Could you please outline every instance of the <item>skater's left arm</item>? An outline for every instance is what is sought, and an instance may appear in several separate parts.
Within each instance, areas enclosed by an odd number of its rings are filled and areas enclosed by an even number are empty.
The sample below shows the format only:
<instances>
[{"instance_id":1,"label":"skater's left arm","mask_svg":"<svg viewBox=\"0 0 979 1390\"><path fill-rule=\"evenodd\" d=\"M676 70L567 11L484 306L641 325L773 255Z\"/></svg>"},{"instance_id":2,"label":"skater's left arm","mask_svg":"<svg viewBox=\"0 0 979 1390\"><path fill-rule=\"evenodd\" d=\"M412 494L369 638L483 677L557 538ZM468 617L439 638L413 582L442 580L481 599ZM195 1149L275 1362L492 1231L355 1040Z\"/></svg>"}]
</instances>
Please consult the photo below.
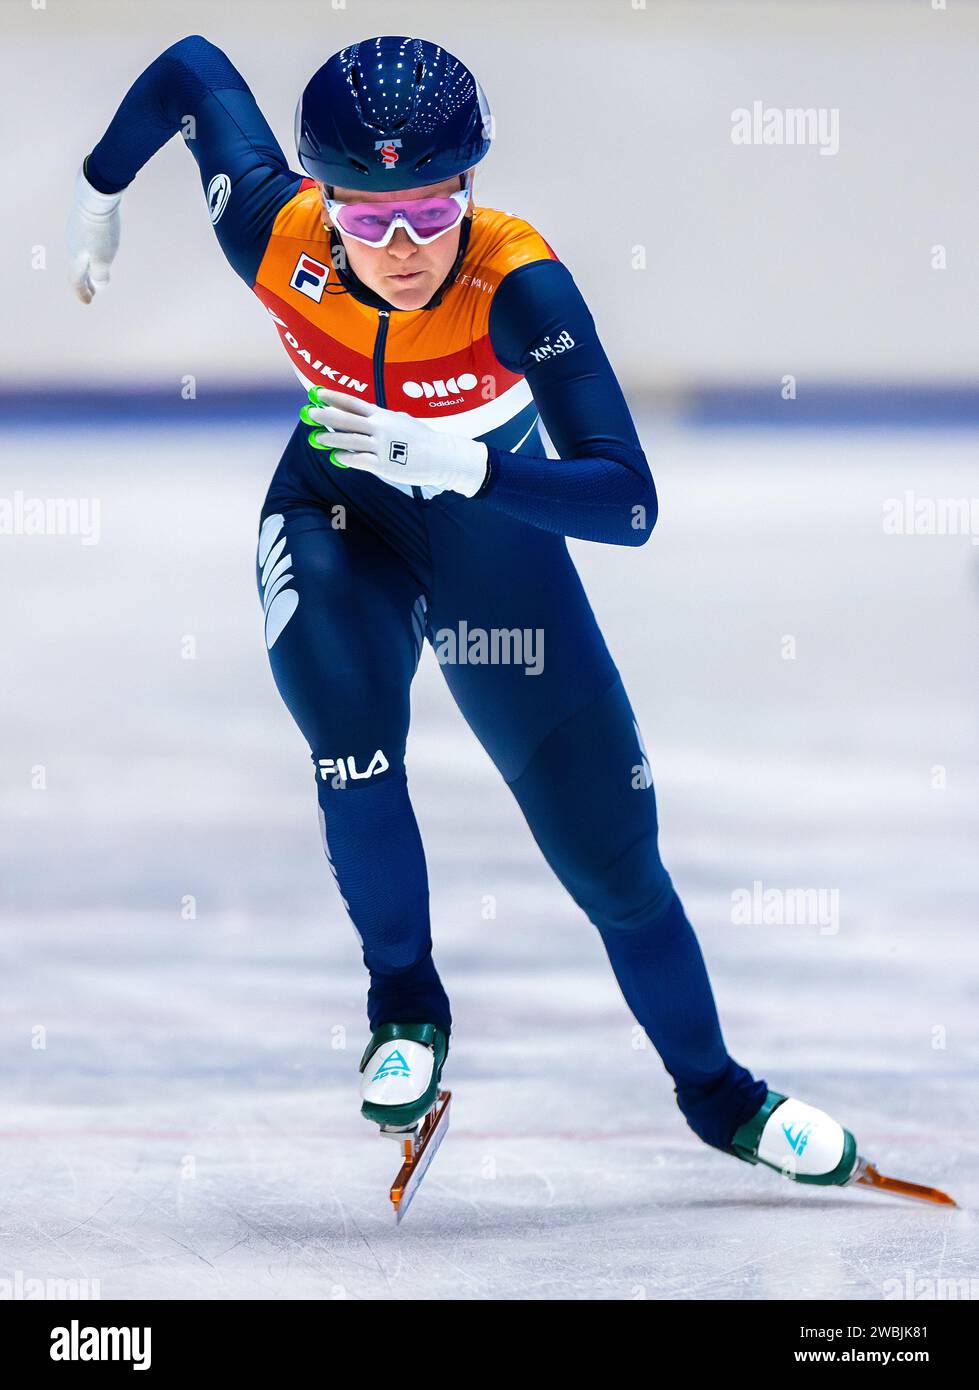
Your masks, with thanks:
<instances>
[{"instance_id":1,"label":"skater's left arm","mask_svg":"<svg viewBox=\"0 0 979 1390\"><path fill-rule=\"evenodd\" d=\"M636 546L646 542L657 517L657 500L651 473L620 386L599 339L593 319L568 269L558 260L538 260L507 273L494 294L488 327L495 354L508 369L523 374L530 386L543 425L559 457L506 452L488 445L488 474L477 498L537 527L573 537Z\"/></svg>"},{"instance_id":2,"label":"skater's left arm","mask_svg":"<svg viewBox=\"0 0 979 1390\"><path fill-rule=\"evenodd\" d=\"M313 388L300 417L311 427L310 443L339 465L369 471L389 482L456 491L545 531L590 540L637 547L647 540L657 517L657 499L652 477L628 408L588 310L568 270L557 260L538 260L513 268L499 283L489 312L489 336L497 360L529 383L540 420L558 457L532 452L508 452L482 441L430 429L425 422L322 387Z\"/></svg>"}]
</instances>

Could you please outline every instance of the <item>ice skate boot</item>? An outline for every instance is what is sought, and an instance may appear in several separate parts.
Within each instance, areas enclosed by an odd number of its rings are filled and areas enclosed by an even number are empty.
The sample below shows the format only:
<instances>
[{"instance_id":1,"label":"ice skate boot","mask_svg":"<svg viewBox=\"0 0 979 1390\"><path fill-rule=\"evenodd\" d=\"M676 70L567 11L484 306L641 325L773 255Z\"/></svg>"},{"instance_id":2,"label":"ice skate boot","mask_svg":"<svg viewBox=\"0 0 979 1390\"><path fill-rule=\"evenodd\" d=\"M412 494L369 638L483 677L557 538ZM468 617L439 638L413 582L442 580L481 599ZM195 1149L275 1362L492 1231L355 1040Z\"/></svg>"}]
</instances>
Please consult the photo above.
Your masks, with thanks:
<instances>
[{"instance_id":1,"label":"ice skate boot","mask_svg":"<svg viewBox=\"0 0 979 1390\"><path fill-rule=\"evenodd\" d=\"M361 1075L362 1116L378 1125L382 1136L396 1140L401 1148L403 1163L389 1194L399 1224L448 1128L451 1093L439 1090L439 1082L448 1050L448 1036L435 1025L422 1023L386 1023L374 1031L360 1064Z\"/></svg>"},{"instance_id":2,"label":"ice skate boot","mask_svg":"<svg viewBox=\"0 0 979 1390\"><path fill-rule=\"evenodd\" d=\"M825 1186L842 1186L857 1184L879 1191L944 1205L956 1206L954 1200L938 1189L883 1176L873 1165L859 1155L854 1135L823 1111L806 1103L769 1090L765 1101L755 1116L735 1132L730 1151L746 1162L768 1166L797 1182Z\"/></svg>"}]
</instances>

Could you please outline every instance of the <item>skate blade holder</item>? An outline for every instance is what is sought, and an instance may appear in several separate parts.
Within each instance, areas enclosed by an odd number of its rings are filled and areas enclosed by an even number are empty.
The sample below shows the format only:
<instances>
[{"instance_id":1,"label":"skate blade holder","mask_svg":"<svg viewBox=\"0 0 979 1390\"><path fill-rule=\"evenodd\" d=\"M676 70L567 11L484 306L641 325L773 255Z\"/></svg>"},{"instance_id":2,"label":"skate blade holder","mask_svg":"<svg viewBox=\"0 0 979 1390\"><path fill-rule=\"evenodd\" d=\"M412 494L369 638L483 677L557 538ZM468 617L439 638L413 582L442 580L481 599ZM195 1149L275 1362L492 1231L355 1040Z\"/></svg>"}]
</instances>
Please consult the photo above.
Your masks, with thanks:
<instances>
[{"instance_id":1,"label":"skate blade holder","mask_svg":"<svg viewBox=\"0 0 979 1390\"><path fill-rule=\"evenodd\" d=\"M434 1105L415 1126L398 1129L381 1125L380 1133L384 1136L395 1140L402 1146L403 1164L390 1190L390 1199L395 1213L396 1223L400 1224L430 1164L448 1131L451 1091L439 1091Z\"/></svg>"}]
</instances>

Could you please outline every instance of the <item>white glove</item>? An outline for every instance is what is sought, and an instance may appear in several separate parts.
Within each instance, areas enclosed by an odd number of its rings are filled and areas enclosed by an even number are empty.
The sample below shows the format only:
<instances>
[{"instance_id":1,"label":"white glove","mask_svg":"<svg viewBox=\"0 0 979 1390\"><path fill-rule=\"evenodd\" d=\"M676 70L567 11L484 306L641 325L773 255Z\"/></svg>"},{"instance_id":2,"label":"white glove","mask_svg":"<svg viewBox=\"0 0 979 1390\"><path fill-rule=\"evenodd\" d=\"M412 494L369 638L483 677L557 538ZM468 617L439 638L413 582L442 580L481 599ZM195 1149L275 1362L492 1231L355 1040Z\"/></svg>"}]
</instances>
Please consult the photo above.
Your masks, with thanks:
<instances>
[{"instance_id":1,"label":"white glove","mask_svg":"<svg viewBox=\"0 0 979 1390\"><path fill-rule=\"evenodd\" d=\"M90 303L97 290L106 287L109 281L109 268L119 247L121 193L109 195L100 193L88 183L83 170L79 170L75 186L75 199L69 219L67 234L71 282L82 303Z\"/></svg>"},{"instance_id":2,"label":"white glove","mask_svg":"<svg viewBox=\"0 0 979 1390\"><path fill-rule=\"evenodd\" d=\"M487 445L465 437L439 432L410 415L385 409L344 393L313 386L309 391L310 403L299 412L304 423L318 427L308 436L313 447L330 451L331 461L339 465L372 473L388 482L455 491L472 498L485 481L488 461Z\"/></svg>"}]
</instances>

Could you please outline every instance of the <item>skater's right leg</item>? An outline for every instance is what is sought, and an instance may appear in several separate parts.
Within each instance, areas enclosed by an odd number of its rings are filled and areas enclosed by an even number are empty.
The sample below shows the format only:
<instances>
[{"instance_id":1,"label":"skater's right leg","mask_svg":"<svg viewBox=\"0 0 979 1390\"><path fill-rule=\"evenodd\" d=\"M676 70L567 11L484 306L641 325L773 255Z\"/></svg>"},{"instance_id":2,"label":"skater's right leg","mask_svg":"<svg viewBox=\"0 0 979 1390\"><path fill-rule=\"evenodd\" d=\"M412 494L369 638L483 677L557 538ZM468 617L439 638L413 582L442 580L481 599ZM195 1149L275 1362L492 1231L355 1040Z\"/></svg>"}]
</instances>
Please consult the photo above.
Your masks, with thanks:
<instances>
[{"instance_id":1,"label":"skater's right leg","mask_svg":"<svg viewBox=\"0 0 979 1390\"><path fill-rule=\"evenodd\" d=\"M272 497L263 511L258 554L259 587L265 611L266 642L276 686L308 742L312 755L325 847L330 866L361 941L370 979L368 1014L372 1031L387 1023L425 1022L450 1032L449 1003L432 961L426 865L408 791L403 760L409 720L409 690L423 639L426 599L417 575L370 527L348 510L341 528L331 507Z\"/></svg>"}]
</instances>

